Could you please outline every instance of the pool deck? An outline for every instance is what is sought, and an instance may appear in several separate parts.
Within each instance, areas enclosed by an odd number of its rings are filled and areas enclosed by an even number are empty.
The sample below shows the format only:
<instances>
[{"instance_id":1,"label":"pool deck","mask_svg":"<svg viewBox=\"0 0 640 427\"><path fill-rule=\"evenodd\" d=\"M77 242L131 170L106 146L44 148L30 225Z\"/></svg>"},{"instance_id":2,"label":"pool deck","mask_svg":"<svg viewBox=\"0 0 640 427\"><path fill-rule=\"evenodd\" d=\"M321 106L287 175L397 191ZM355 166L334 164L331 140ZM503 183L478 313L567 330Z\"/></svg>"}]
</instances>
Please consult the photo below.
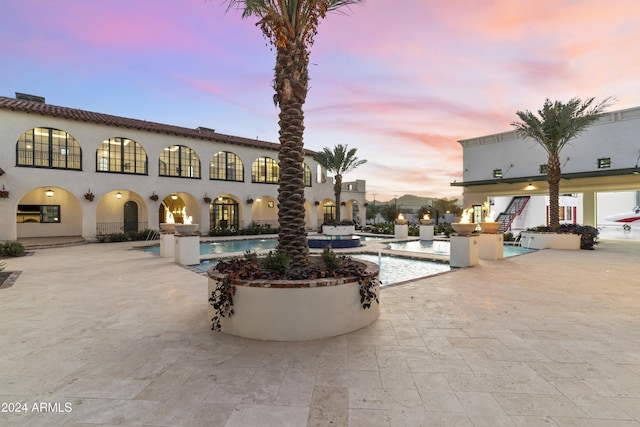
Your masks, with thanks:
<instances>
[{"instance_id":1,"label":"pool deck","mask_svg":"<svg viewBox=\"0 0 640 427\"><path fill-rule=\"evenodd\" d=\"M381 290L381 319L359 331L330 339L295 343L259 342L212 332L207 317L207 279L169 260L134 249L135 243L94 244L35 250L32 256L6 259L7 271L22 271L12 288L0 289L0 401L27 403L26 413L0 413L0 425L41 426L348 426L503 426L640 427L640 242L604 239L593 251L544 250L496 261L481 261L479 265ZM48 404L50 412L36 412L35 402Z\"/></svg>"}]
</instances>

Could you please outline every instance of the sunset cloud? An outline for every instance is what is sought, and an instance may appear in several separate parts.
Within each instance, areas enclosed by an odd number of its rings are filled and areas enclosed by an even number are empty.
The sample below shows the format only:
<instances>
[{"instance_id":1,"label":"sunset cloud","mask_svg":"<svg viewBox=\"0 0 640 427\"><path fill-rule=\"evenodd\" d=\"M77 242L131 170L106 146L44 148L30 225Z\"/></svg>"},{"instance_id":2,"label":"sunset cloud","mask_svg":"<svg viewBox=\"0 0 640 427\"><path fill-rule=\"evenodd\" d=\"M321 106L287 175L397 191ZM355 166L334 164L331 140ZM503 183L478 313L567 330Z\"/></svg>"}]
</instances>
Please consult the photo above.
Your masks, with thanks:
<instances>
[{"instance_id":1,"label":"sunset cloud","mask_svg":"<svg viewBox=\"0 0 640 427\"><path fill-rule=\"evenodd\" d=\"M461 187L450 187L451 182L462 179L462 151L458 140L511 130L516 110L536 110L546 98L566 100L574 96L603 98L614 94L619 99L613 108L622 109L640 105L640 1L621 0L613 4L595 0L546 0L523 2L495 0L444 2L439 0L370 1L351 8L347 14L331 14L321 24L310 56L310 90L305 107L305 146L316 151L342 142L358 149L358 156L369 161L346 179L366 179L370 200L374 191L379 202L406 193L427 196L461 196ZM272 84L275 53L255 24L256 18L243 19L238 11L227 11L223 1L185 0L137 0L83 1L4 0L0 17L0 49L5 70L0 75L0 95L12 96L15 91L39 94L56 104L190 127L205 125L224 133L278 141L277 110L273 103Z\"/></svg>"}]
</instances>

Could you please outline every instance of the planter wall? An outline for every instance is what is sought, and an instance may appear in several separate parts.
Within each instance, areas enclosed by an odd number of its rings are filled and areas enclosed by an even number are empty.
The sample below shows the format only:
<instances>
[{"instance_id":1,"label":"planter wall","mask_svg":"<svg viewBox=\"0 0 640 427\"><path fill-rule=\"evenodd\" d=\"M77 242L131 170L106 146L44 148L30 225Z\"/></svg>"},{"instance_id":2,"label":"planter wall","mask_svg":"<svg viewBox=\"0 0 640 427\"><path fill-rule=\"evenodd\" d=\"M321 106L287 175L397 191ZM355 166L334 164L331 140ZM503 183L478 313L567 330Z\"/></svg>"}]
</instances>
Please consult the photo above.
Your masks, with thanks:
<instances>
[{"instance_id":1,"label":"planter wall","mask_svg":"<svg viewBox=\"0 0 640 427\"><path fill-rule=\"evenodd\" d=\"M343 283L346 279L320 279L313 281L305 281L306 287L268 287L247 285L239 285L236 280L236 292L233 298L233 307L234 315L221 319L221 332L251 339L275 341L299 341L321 339L340 335L357 330L374 322L379 317L380 307L374 300L369 309L363 309L360 301L359 284L355 281ZM210 271L208 282L208 300L222 276ZM208 321L210 321L215 314L212 306L208 304ZM379 287L375 290L379 298ZM285 280L276 283L287 283Z\"/></svg>"},{"instance_id":2,"label":"planter wall","mask_svg":"<svg viewBox=\"0 0 640 427\"><path fill-rule=\"evenodd\" d=\"M580 235L577 234L565 233L521 232L521 246L524 247L534 249L551 249L574 250L580 250Z\"/></svg>"}]
</instances>

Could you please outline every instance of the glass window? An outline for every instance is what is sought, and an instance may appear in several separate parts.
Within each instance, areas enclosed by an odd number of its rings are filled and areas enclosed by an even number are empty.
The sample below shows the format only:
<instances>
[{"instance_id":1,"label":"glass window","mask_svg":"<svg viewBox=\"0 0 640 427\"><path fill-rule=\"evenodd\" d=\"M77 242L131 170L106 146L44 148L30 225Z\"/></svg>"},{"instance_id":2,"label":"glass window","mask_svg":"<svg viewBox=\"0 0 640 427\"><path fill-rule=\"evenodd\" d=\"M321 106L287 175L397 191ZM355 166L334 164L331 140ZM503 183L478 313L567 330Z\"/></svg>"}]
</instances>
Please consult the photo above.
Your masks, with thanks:
<instances>
[{"instance_id":1,"label":"glass window","mask_svg":"<svg viewBox=\"0 0 640 427\"><path fill-rule=\"evenodd\" d=\"M165 148L160 156L159 163L159 175L173 177L200 178L200 161L198 156L193 150L188 147L180 145L174 145Z\"/></svg>"},{"instance_id":2,"label":"glass window","mask_svg":"<svg viewBox=\"0 0 640 427\"><path fill-rule=\"evenodd\" d=\"M17 223L60 223L60 205L18 205L17 216Z\"/></svg>"},{"instance_id":3,"label":"glass window","mask_svg":"<svg viewBox=\"0 0 640 427\"><path fill-rule=\"evenodd\" d=\"M547 164L543 164L539 166L539 173L542 174L546 175L547 174L548 166Z\"/></svg>"},{"instance_id":4,"label":"glass window","mask_svg":"<svg viewBox=\"0 0 640 427\"><path fill-rule=\"evenodd\" d=\"M279 166L275 160L271 158L267 157L260 157L254 161L252 165L252 182L257 183L266 183L277 184L279 181Z\"/></svg>"},{"instance_id":5,"label":"glass window","mask_svg":"<svg viewBox=\"0 0 640 427\"><path fill-rule=\"evenodd\" d=\"M119 173L147 175L148 160L145 150L135 141L125 138L116 137L103 141L97 150L96 155L96 171Z\"/></svg>"},{"instance_id":6,"label":"glass window","mask_svg":"<svg viewBox=\"0 0 640 427\"><path fill-rule=\"evenodd\" d=\"M503 173L502 174L502 169L494 169L493 172L493 177L496 178L501 178Z\"/></svg>"},{"instance_id":7,"label":"glass window","mask_svg":"<svg viewBox=\"0 0 640 427\"><path fill-rule=\"evenodd\" d=\"M16 166L82 170L82 153L80 145L77 140L64 131L50 128L34 128L22 134L18 140L16 146Z\"/></svg>"},{"instance_id":8,"label":"glass window","mask_svg":"<svg viewBox=\"0 0 640 427\"><path fill-rule=\"evenodd\" d=\"M213 156L210 163L210 179L215 180L236 181L240 182L244 181L244 171L243 164L239 156L230 152L219 152Z\"/></svg>"},{"instance_id":9,"label":"glass window","mask_svg":"<svg viewBox=\"0 0 640 427\"><path fill-rule=\"evenodd\" d=\"M312 176L310 167L305 163L303 163L304 171L304 184L307 188L312 186Z\"/></svg>"},{"instance_id":10,"label":"glass window","mask_svg":"<svg viewBox=\"0 0 640 427\"><path fill-rule=\"evenodd\" d=\"M602 169L603 168L610 168L611 166L611 159L609 158L601 158L599 159L598 160L598 168Z\"/></svg>"}]
</instances>

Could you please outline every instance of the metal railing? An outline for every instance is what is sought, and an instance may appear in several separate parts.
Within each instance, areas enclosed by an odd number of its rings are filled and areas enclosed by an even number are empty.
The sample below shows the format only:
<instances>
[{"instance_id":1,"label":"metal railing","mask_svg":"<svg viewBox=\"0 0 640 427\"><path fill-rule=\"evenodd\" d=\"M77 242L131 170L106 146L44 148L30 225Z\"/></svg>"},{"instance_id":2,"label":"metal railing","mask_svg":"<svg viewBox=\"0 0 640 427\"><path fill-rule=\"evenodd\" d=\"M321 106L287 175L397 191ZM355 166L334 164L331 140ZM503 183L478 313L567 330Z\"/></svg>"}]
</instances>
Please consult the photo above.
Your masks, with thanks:
<instances>
[{"instance_id":1,"label":"metal railing","mask_svg":"<svg viewBox=\"0 0 640 427\"><path fill-rule=\"evenodd\" d=\"M102 235L120 233L125 233L125 226L124 222L101 222L96 224L96 235ZM148 228L148 222L138 222L137 226L137 230L139 232Z\"/></svg>"}]
</instances>

